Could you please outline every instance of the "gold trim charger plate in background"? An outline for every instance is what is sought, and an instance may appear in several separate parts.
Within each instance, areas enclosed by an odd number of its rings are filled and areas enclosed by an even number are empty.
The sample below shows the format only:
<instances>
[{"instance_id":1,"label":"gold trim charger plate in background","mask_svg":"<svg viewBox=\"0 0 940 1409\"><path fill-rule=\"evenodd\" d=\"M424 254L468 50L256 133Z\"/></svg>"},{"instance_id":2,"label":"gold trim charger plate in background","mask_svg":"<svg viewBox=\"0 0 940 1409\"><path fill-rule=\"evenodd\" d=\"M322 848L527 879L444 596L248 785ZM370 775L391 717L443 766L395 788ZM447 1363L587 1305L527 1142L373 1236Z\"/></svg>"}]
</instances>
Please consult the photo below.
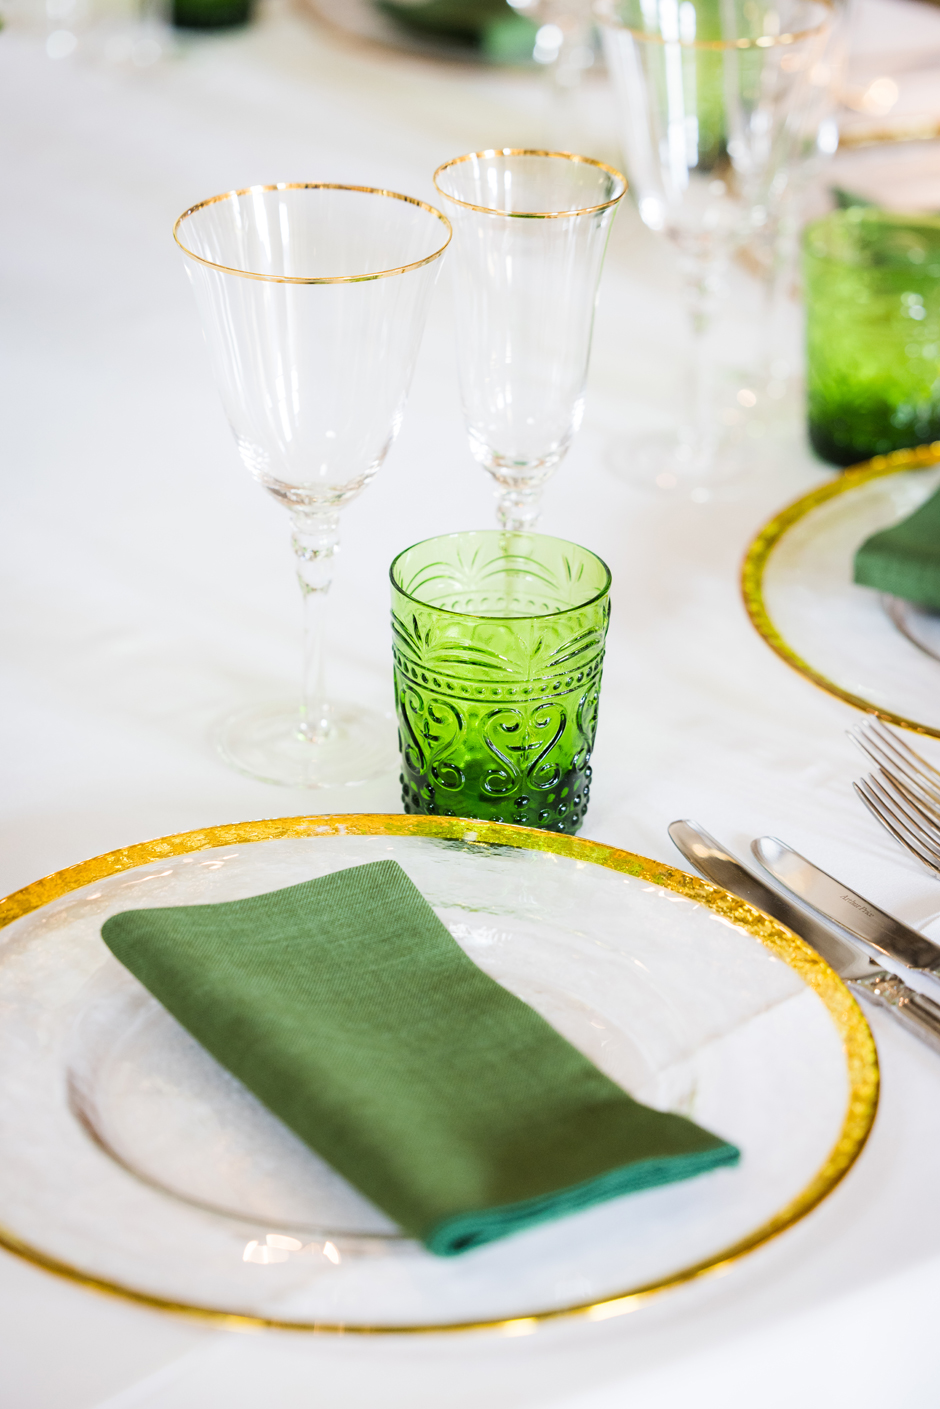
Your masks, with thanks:
<instances>
[{"instance_id":1,"label":"gold trim charger plate in background","mask_svg":"<svg viewBox=\"0 0 940 1409\"><path fill-rule=\"evenodd\" d=\"M838 154L826 165L825 178L827 188L843 192L853 201L872 204L897 212L931 214L940 209L940 122L931 134L907 139L884 134L874 135L863 142L849 142L840 135Z\"/></svg>"},{"instance_id":2,"label":"gold trim charger plate in background","mask_svg":"<svg viewBox=\"0 0 940 1409\"><path fill-rule=\"evenodd\" d=\"M493 1327L515 1334L562 1315L616 1316L656 1293L727 1266L804 1217L835 1187L859 1154L875 1117L878 1063L866 1020L836 974L789 930L728 893L665 865L584 839L517 827L427 816L315 816L238 824L164 838L97 858L37 882L0 903L0 1144L0 1245L63 1277L155 1307L235 1323L313 1331L420 1332ZM109 954L99 935L104 918L122 909L231 900L386 856L399 861L476 964L532 1005L615 1080L648 1104L685 1113L740 1146L740 1166L606 1203L455 1258L436 1258L414 1243L305 1147L194 1042Z\"/></svg>"},{"instance_id":3,"label":"gold trim charger plate in background","mask_svg":"<svg viewBox=\"0 0 940 1409\"><path fill-rule=\"evenodd\" d=\"M853 556L866 538L912 514L940 485L940 442L878 457L854 467L794 502L768 522L748 547L742 571L742 589L747 611L758 632L778 655L803 676L833 696L900 727L940 738L940 664L906 637L893 622L879 592L853 583Z\"/></svg>"}]
</instances>

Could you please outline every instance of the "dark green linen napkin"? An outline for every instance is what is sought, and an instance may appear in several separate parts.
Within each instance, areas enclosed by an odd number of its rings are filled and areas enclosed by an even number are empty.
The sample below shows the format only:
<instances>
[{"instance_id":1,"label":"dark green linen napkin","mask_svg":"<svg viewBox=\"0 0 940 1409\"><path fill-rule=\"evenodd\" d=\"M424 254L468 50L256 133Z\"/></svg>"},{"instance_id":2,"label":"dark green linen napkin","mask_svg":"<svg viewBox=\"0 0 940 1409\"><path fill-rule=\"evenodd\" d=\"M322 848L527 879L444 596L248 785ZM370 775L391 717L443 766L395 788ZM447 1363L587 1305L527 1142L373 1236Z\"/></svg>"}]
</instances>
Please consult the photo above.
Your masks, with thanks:
<instances>
[{"instance_id":1,"label":"dark green linen napkin","mask_svg":"<svg viewBox=\"0 0 940 1409\"><path fill-rule=\"evenodd\" d=\"M250 899L225 903L123 912L106 920L101 934L113 953L203 1046L316 1152L434 1253L451 1255L593 1203L737 1162L738 1150L681 1116L655 1111L631 1099L528 1006L474 966L397 863L383 859Z\"/></svg>"},{"instance_id":2,"label":"dark green linen napkin","mask_svg":"<svg viewBox=\"0 0 940 1409\"><path fill-rule=\"evenodd\" d=\"M504 0L418 0L375 0L377 8L391 15L403 26L424 33L450 36L472 42L477 40L488 25L496 21L515 18L517 12Z\"/></svg>"},{"instance_id":3,"label":"dark green linen napkin","mask_svg":"<svg viewBox=\"0 0 940 1409\"><path fill-rule=\"evenodd\" d=\"M518 12L507 0L417 0L375 0L377 8L390 17L402 28L422 37L435 37L481 50L488 59L495 62L520 63L531 62L538 24Z\"/></svg>"},{"instance_id":4,"label":"dark green linen napkin","mask_svg":"<svg viewBox=\"0 0 940 1409\"><path fill-rule=\"evenodd\" d=\"M854 582L940 611L940 489L916 511L900 523L869 538L856 552L854 567Z\"/></svg>"}]
</instances>

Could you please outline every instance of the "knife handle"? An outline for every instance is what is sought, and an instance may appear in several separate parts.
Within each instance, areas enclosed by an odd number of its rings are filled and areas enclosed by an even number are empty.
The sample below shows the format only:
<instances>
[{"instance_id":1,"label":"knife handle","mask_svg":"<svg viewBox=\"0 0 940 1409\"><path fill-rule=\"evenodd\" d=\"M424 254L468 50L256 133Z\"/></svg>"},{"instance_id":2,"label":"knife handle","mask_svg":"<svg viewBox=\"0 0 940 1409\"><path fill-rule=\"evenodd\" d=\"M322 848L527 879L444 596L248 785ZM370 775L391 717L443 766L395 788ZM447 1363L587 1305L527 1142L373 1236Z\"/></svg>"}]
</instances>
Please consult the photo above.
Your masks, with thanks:
<instances>
[{"instance_id":1,"label":"knife handle","mask_svg":"<svg viewBox=\"0 0 940 1409\"><path fill-rule=\"evenodd\" d=\"M890 1012L901 1024L940 1054L940 1005L913 990L894 974L881 968L863 978L848 980L848 986Z\"/></svg>"}]
</instances>

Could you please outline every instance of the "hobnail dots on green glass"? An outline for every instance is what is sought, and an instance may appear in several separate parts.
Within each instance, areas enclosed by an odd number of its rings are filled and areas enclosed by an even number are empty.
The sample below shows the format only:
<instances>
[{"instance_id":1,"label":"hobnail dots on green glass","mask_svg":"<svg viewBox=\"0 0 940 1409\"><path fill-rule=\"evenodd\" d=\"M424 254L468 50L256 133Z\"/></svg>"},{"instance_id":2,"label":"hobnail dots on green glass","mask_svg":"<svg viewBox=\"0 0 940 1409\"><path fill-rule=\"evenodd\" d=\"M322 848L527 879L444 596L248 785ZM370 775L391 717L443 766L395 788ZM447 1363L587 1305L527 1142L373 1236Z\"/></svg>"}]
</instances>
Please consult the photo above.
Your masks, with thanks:
<instances>
[{"instance_id":1,"label":"hobnail dots on green glass","mask_svg":"<svg viewBox=\"0 0 940 1409\"><path fill-rule=\"evenodd\" d=\"M602 561L583 547L543 535L482 531L443 536L420 543L400 553L391 566L394 675L402 770L402 798L405 812L474 817L573 833L579 831L588 805L609 602L610 572Z\"/></svg>"},{"instance_id":2,"label":"hobnail dots on green glass","mask_svg":"<svg viewBox=\"0 0 940 1409\"><path fill-rule=\"evenodd\" d=\"M834 212L809 226L804 237L804 276L807 312L807 377L809 432L813 447L822 458L837 465L849 465L873 456L940 438L940 216L893 213L875 208L855 207Z\"/></svg>"}]
</instances>

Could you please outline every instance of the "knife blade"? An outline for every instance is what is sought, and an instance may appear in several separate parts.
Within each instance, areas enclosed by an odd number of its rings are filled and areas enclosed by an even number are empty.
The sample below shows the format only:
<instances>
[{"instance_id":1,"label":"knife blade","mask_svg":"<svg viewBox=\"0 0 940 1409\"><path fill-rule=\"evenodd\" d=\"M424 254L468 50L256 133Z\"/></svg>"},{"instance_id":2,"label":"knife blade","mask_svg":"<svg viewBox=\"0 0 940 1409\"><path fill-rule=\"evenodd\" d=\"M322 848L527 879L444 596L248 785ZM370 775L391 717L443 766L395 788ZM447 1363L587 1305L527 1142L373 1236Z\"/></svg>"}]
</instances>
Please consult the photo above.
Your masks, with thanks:
<instances>
[{"instance_id":1,"label":"knife blade","mask_svg":"<svg viewBox=\"0 0 940 1409\"><path fill-rule=\"evenodd\" d=\"M940 983L940 948L926 937L880 909L774 837L762 837L752 842L752 851L763 867L787 889L825 918L847 930L882 955Z\"/></svg>"},{"instance_id":2,"label":"knife blade","mask_svg":"<svg viewBox=\"0 0 940 1409\"><path fill-rule=\"evenodd\" d=\"M668 828L669 835L685 859L708 879L779 920L813 947L855 994L865 998L888 1011L898 1022L940 1054L940 1005L909 987L898 977L882 968L863 951L770 887L746 868L713 837L690 818L672 822Z\"/></svg>"}]
</instances>

